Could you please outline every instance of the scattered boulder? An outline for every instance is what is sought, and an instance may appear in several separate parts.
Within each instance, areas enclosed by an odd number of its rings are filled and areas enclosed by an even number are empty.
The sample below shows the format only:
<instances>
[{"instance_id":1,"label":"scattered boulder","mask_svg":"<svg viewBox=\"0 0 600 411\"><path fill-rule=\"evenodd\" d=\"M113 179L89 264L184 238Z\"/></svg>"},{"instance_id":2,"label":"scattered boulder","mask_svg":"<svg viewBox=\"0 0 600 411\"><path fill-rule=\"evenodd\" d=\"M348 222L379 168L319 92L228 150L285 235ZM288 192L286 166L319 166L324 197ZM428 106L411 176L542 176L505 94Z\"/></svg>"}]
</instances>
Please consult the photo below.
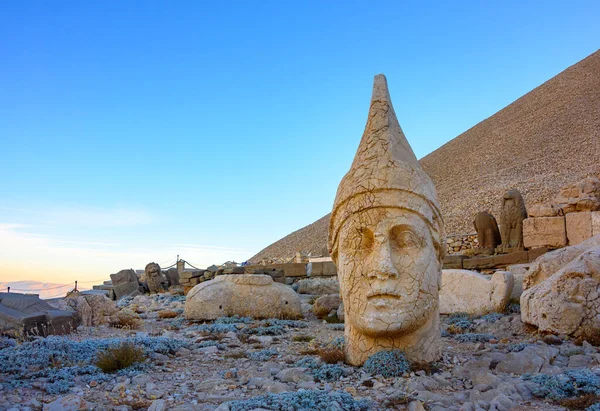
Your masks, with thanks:
<instances>
[{"instance_id":1,"label":"scattered boulder","mask_svg":"<svg viewBox=\"0 0 600 411\"><path fill-rule=\"evenodd\" d=\"M521 315L522 321L536 326L542 331L547 331L559 334L565 334L580 337L600 336L600 246L590 249L578 255L547 278L524 291L521 297ZM557 258L565 257L565 253L557 255Z\"/></svg>"},{"instance_id":2,"label":"scattered boulder","mask_svg":"<svg viewBox=\"0 0 600 411\"><path fill-rule=\"evenodd\" d=\"M316 299L313 305L313 310L315 314L318 318L322 318L328 315L332 311L337 311L341 303L341 299L339 294L328 294L320 297Z\"/></svg>"},{"instance_id":3,"label":"scattered boulder","mask_svg":"<svg viewBox=\"0 0 600 411\"><path fill-rule=\"evenodd\" d=\"M597 235L577 245L563 248L547 253L537 258L532 264L528 272L523 281L523 289L526 290L546 280L564 266L583 253L592 248L600 246L600 235Z\"/></svg>"},{"instance_id":4,"label":"scattered boulder","mask_svg":"<svg viewBox=\"0 0 600 411\"><path fill-rule=\"evenodd\" d=\"M114 324L118 322L118 309L115 302L111 300L104 295L87 295L79 293L73 293L67 297L53 304L59 309L67 311L73 311L79 323L85 326L96 326L104 324Z\"/></svg>"},{"instance_id":5,"label":"scattered boulder","mask_svg":"<svg viewBox=\"0 0 600 411\"><path fill-rule=\"evenodd\" d=\"M143 292L144 290L140 283L137 275L134 269L126 269L122 270L115 274L111 274L110 276L112 283L114 293L117 300L125 296L129 295L135 291Z\"/></svg>"},{"instance_id":6,"label":"scattered boulder","mask_svg":"<svg viewBox=\"0 0 600 411\"><path fill-rule=\"evenodd\" d=\"M440 314L449 314L463 312L471 314L480 315L492 311L502 311L506 307L513 289L513 275L509 272L499 271L490 277L473 271L453 269L444 269L442 272L442 283L440 293Z\"/></svg>"},{"instance_id":7,"label":"scattered boulder","mask_svg":"<svg viewBox=\"0 0 600 411\"><path fill-rule=\"evenodd\" d=\"M220 317L237 315L258 318L282 318L293 319L302 317L300 298L290 287L274 282L270 276L264 275L238 274L236 275L221 275L210 281L202 283L196 286L188 293L185 306L185 317L189 320L212 320Z\"/></svg>"},{"instance_id":8,"label":"scattered boulder","mask_svg":"<svg viewBox=\"0 0 600 411\"><path fill-rule=\"evenodd\" d=\"M303 294L322 295L335 294L339 294L339 283L337 277L332 277L330 278L313 278L303 279L298 282L298 293Z\"/></svg>"},{"instance_id":9,"label":"scattered boulder","mask_svg":"<svg viewBox=\"0 0 600 411\"><path fill-rule=\"evenodd\" d=\"M71 311L67 311L59 310L53 307L45 301L41 300L37 295L33 295L14 293L0 293L0 332L6 332L14 334L17 336L37 336L58 335L67 334L76 329L78 325L76 319Z\"/></svg>"}]
</instances>

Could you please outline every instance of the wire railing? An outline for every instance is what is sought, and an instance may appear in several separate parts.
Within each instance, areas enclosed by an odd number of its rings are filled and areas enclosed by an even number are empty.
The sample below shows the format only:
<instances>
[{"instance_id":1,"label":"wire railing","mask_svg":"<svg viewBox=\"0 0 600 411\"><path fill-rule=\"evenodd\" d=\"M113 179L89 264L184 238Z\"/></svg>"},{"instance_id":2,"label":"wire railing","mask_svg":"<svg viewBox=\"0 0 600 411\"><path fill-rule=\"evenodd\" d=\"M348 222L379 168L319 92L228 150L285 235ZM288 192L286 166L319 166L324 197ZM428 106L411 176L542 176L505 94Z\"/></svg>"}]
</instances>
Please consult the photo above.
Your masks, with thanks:
<instances>
[{"instance_id":1,"label":"wire railing","mask_svg":"<svg viewBox=\"0 0 600 411\"><path fill-rule=\"evenodd\" d=\"M30 288L15 288L11 286L6 286L6 292L24 292L28 293L33 292L43 292L62 289L69 287L73 287L71 291L78 291L78 284L89 284L93 283L98 284L106 281L106 277L102 279L95 280L81 281L75 280L65 284L55 285L50 286L52 287ZM177 256L174 263L168 266L161 266L174 260L172 258L160 264L161 270L165 270L173 267L177 267L179 263L184 263L197 270L203 270L188 261L181 259ZM60 292L62 293L51 297L43 297L46 299L57 298L66 294L66 292Z\"/></svg>"}]
</instances>

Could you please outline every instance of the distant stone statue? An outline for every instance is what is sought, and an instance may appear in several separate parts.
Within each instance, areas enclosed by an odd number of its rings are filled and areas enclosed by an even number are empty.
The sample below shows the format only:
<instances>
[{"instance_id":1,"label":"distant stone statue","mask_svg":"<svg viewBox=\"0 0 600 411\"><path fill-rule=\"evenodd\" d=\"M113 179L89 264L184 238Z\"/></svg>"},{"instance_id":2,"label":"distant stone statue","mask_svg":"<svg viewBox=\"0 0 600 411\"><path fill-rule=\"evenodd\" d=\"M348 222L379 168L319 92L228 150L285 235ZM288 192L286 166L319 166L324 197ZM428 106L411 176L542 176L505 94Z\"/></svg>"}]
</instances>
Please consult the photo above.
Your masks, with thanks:
<instances>
[{"instance_id":1,"label":"distant stone statue","mask_svg":"<svg viewBox=\"0 0 600 411\"><path fill-rule=\"evenodd\" d=\"M375 79L367 124L351 168L342 180L338 188L331 215L328 238L329 251L337 267L341 293L344 304L346 359L349 364L361 365L372 355L380 351L398 349L403 350L410 361L430 362L438 360L441 355L439 301L442 261L445 251L444 229L434 186L430 178L421 168L401 129L392 106L385 77L379 74Z\"/></svg>"},{"instance_id":2,"label":"distant stone statue","mask_svg":"<svg viewBox=\"0 0 600 411\"><path fill-rule=\"evenodd\" d=\"M503 199L501 215L501 234L502 242L501 249L518 248L523 248L523 220L527 218L527 213L524 201L519 191L515 189L511 189L504 194Z\"/></svg>"},{"instance_id":3,"label":"distant stone statue","mask_svg":"<svg viewBox=\"0 0 600 411\"><path fill-rule=\"evenodd\" d=\"M160 266L153 262L146 265L145 270L144 276L150 293L157 293L163 290L162 282L163 278Z\"/></svg>"},{"instance_id":4,"label":"distant stone statue","mask_svg":"<svg viewBox=\"0 0 600 411\"><path fill-rule=\"evenodd\" d=\"M479 248L488 249L494 249L502 243L501 238L496 219L493 215L486 211L477 213L473 222L478 238Z\"/></svg>"}]
</instances>

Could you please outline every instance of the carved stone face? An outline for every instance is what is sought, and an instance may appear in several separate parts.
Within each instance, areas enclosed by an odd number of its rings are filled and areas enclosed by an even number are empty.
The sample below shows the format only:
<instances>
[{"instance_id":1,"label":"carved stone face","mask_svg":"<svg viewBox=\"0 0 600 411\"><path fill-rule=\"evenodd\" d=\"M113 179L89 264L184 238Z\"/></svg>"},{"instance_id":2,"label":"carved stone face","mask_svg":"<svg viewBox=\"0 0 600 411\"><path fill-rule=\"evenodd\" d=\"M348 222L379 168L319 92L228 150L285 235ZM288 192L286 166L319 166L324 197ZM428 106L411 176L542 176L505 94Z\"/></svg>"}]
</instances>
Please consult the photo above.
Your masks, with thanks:
<instances>
[{"instance_id":1,"label":"carved stone face","mask_svg":"<svg viewBox=\"0 0 600 411\"><path fill-rule=\"evenodd\" d=\"M343 300L346 308L346 318L357 330L372 337L398 335L409 333L422 326L435 311L438 303L439 284L441 277L441 263L429 227L419 215L406 210L394 208L373 208L352 215L344 224L340 232L337 260L338 272Z\"/></svg>"},{"instance_id":2,"label":"carved stone face","mask_svg":"<svg viewBox=\"0 0 600 411\"><path fill-rule=\"evenodd\" d=\"M160 272L160 266L157 264L149 264L146 268L146 273L148 278L153 278L160 277L161 273Z\"/></svg>"}]
</instances>

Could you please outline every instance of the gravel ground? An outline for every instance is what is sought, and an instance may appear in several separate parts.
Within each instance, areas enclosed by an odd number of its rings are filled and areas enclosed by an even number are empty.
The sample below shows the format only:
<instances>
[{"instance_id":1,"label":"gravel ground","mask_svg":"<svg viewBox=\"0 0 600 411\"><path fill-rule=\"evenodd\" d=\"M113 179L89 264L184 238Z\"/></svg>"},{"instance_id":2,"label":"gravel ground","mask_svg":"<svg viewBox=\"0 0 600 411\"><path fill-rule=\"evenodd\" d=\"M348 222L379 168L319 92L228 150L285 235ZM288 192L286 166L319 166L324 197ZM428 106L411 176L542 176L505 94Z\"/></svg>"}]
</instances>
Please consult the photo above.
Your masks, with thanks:
<instances>
[{"instance_id":1,"label":"gravel ground","mask_svg":"<svg viewBox=\"0 0 600 411\"><path fill-rule=\"evenodd\" d=\"M343 325L326 323L313 319L287 324L280 323L279 328L262 329L266 335L244 331L266 325L258 320L226 320L236 331L221 330L229 324L205 325L184 321L181 314L169 319L160 319L158 312L165 310L181 312L184 300L167 298L143 296L121 307L139 312L143 324L136 331L105 327L85 327L66 339L92 347L94 342L110 338L164 338L178 341L184 345L171 352L152 352L142 367L116 374L98 374L87 380L78 376L67 381L73 384L60 393L48 392L55 374L68 365L54 356L49 374L39 375L42 363L28 366L19 377L10 368L16 360L14 354L27 349L27 342L0 348L2 362L0 376L0 410L28 410L49 409L58 402L83 401L83 409L112 410L148 409L153 410L234 410L256 408L256 398L268 394L291 395L341 392L348 397L334 405L332 401L327 409L356 409L361 400L367 401L371 409L401 410L422 405L429 410L565 410L552 396L563 391L545 392L546 387L558 389L554 381L539 383L522 375L562 375L566 372L574 373L579 389L590 388L600 394L600 355L597 348L585 343L581 345L560 336L543 336L521 322L519 314L507 314L478 317L443 317L443 358L431 368L414 367L398 377L385 377L368 373L360 367L353 367L340 362L326 366L319 359L318 348L343 345ZM305 303L311 296L302 296ZM247 403L231 403L242 400Z\"/></svg>"}]
</instances>

